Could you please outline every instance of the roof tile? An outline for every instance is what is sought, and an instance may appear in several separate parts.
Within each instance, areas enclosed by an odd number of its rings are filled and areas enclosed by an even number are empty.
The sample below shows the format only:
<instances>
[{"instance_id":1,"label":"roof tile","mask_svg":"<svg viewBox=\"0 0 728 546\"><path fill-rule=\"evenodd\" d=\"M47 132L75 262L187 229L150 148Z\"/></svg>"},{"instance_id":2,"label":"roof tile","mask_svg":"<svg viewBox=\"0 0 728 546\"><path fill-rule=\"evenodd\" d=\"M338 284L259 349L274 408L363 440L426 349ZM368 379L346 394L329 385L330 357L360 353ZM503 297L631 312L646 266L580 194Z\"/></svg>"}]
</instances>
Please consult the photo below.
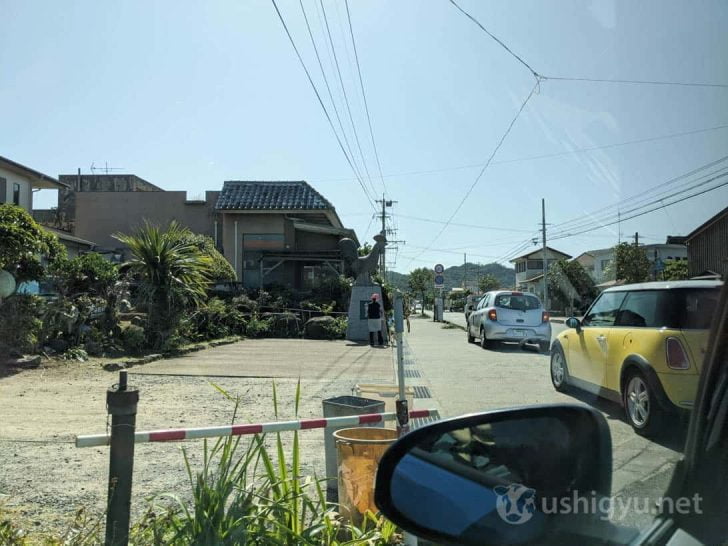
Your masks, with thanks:
<instances>
[{"instance_id":1,"label":"roof tile","mask_svg":"<svg viewBox=\"0 0 728 546\"><path fill-rule=\"evenodd\" d=\"M220 210L324 210L335 208L327 200L305 181L226 181L217 201L216 208Z\"/></svg>"}]
</instances>

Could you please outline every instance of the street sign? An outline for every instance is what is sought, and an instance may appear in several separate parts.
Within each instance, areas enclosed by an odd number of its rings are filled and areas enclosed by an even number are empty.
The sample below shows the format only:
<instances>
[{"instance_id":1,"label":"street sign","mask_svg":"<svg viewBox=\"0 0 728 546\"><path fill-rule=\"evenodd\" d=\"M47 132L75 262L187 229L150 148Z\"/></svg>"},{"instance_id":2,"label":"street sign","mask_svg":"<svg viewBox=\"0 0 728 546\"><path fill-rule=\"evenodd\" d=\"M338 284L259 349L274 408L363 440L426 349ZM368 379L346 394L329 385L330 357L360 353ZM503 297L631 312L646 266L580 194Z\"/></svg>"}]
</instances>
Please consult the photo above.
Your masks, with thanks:
<instances>
[{"instance_id":1,"label":"street sign","mask_svg":"<svg viewBox=\"0 0 728 546\"><path fill-rule=\"evenodd\" d=\"M434 283L436 288L442 288L444 285L444 276L442 275L436 275L434 278Z\"/></svg>"},{"instance_id":2,"label":"street sign","mask_svg":"<svg viewBox=\"0 0 728 546\"><path fill-rule=\"evenodd\" d=\"M434 271L437 275L441 275L444 271L444 266L441 264L436 264L434 267Z\"/></svg>"}]
</instances>

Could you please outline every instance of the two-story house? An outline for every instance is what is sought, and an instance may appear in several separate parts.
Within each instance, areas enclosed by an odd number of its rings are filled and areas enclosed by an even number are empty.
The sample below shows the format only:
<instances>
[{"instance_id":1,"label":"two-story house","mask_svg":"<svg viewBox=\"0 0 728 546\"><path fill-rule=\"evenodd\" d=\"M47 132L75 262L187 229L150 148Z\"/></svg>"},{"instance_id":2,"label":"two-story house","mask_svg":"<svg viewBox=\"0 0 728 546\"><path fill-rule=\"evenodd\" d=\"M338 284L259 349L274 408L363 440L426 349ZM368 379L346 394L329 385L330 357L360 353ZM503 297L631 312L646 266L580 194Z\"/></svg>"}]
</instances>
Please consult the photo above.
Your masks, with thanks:
<instances>
[{"instance_id":1,"label":"two-story house","mask_svg":"<svg viewBox=\"0 0 728 546\"><path fill-rule=\"evenodd\" d=\"M514 265L516 273L516 289L533 293L543 299L543 279L544 259L543 249L539 249L510 260ZM572 258L571 256L563 252L557 250L550 247L546 247L546 251L547 267L560 260Z\"/></svg>"},{"instance_id":2,"label":"two-story house","mask_svg":"<svg viewBox=\"0 0 728 546\"><path fill-rule=\"evenodd\" d=\"M21 164L4 157L0 156L0 204L7 203L17 205L32 214L34 192L43 189L47 189L63 191L67 189L67 185L54 178ZM94 247L94 243L51 228L46 228L57 236L60 242L66 247L69 257L73 257Z\"/></svg>"}]
</instances>

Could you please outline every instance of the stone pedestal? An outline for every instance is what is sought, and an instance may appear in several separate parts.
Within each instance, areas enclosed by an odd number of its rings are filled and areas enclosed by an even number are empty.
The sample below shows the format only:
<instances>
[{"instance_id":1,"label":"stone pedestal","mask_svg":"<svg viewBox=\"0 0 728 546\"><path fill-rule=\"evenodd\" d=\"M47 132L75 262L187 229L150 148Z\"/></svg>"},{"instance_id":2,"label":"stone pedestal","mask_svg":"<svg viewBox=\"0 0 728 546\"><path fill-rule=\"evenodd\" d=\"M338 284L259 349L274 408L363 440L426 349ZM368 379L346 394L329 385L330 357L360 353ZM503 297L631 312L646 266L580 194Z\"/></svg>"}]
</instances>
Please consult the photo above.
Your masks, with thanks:
<instances>
[{"instance_id":1,"label":"stone pedestal","mask_svg":"<svg viewBox=\"0 0 728 546\"><path fill-rule=\"evenodd\" d=\"M367 306L371 300L371 296L375 293L379 295L379 302L382 307L382 317L383 315L382 333L386 344L388 341L388 335L384 313L383 301L381 287L378 285L370 285L360 286L354 285L352 290L348 314L348 323L346 337L347 340L356 341L369 341L369 336L367 320Z\"/></svg>"}]
</instances>

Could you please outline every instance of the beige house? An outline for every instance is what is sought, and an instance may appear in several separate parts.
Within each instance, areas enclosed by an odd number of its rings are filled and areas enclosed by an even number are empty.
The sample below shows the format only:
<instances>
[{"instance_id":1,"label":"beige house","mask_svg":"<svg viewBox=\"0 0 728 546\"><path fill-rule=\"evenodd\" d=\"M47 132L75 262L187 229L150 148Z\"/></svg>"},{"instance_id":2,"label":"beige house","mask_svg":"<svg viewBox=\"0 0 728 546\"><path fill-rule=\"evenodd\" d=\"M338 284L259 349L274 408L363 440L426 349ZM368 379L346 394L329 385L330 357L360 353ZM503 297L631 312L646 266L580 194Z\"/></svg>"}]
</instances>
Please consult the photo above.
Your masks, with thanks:
<instances>
[{"instance_id":1,"label":"beige house","mask_svg":"<svg viewBox=\"0 0 728 546\"><path fill-rule=\"evenodd\" d=\"M258 287L270 284L281 284L296 289L311 289L325 276L342 273L342 258L338 243L341 238L346 237L357 240L354 231L344 227L335 210L334 206L305 181L226 181L216 203L219 224L215 229L222 239L223 254L233 266L241 282L247 287Z\"/></svg>"},{"instance_id":2,"label":"beige house","mask_svg":"<svg viewBox=\"0 0 728 546\"><path fill-rule=\"evenodd\" d=\"M326 275L342 272L342 260L338 242L342 237L357 238L352 230L344 228L332 204L305 181L225 181L222 191L206 191L203 198L190 199L185 191L167 191L137 176L128 174L78 174L58 177L67 187L60 192L58 209L33 211L35 218L59 233L82 240L95 241L101 250L126 260L129 251L112 236L116 233L132 233L146 221L163 227L174 219L195 233L209 236L235 269L239 281L252 288L274 283L297 289L312 288Z\"/></svg>"}]
</instances>

